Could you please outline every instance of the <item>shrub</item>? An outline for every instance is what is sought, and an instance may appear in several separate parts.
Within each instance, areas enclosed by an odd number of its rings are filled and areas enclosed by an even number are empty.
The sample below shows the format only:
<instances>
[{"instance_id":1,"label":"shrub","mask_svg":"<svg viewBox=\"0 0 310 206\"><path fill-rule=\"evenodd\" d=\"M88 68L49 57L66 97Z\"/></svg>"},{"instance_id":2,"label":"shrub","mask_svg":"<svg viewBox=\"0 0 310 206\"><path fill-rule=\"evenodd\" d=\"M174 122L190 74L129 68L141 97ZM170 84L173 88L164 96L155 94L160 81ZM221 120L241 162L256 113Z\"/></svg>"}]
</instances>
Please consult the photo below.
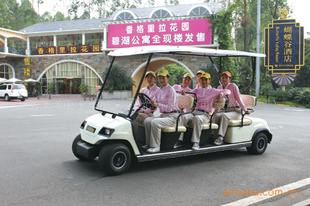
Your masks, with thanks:
<instances>
[{"instance_id":1,"label":"shrub","mask_svg":"<svg viewBox=\"0 0 310 206\"><path fill-rule=\"evenodd\" d=\"M79 91L82 93L87 93L88 87L88 85L84 83L81 83L79 87Z\"/></svg>"},{"instance_id":2,"label":"shrub","mask_svg":"<svg viewBox=\"0 0 310 206\"><path fill-rule=\"evenodd\" d=\"M108 90L110 94L111 93L115 90L130 90L132 86L134 86L135 85L133 80L127 75L125 70L118 66L112 66L108 79L107 78L106 83L104 89ZM107 69L102 76L106 76L108 71Z\"/></svg>"},{"instance_id":3,"label":"shrub","mask_svg":"<svg viewBox=\"0 0 310 206\"><path fill-rule=\"evenodd\" d=\"M51 83L48 83L48 88L47 89L49 94L53 94L55 91L55 86L53 82L49 82Z\"/></svg>"}]
</instances>

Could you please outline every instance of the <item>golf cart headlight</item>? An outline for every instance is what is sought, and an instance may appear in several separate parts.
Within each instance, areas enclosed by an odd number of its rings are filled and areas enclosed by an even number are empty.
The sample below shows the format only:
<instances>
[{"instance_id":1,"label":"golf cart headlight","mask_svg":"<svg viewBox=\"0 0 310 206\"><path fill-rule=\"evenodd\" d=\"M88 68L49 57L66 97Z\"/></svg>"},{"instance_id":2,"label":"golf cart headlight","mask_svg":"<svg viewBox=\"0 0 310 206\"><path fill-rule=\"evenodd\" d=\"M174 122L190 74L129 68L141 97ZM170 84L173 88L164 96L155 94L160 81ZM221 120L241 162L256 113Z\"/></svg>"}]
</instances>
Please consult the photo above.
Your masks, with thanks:
<instances>
[{"instance_id":1,"label":"golf cart headlight","mask_svg":"<svg viewBox=\"0 0 310 206\"><path fill-rule=\"evenodd\" d=\"M84 120L81 125L80 128L83 129L84 129L87 122Z\"/></svg>"},{"instance_id":2,"label":"golf cart headlight","mask_svg":"<svg viewBox=\"0 0 310 206\"><path fill-rule=\"evenodd\" d=\"M113 134L114 130L115 129L106 128L102 128L99 133L99 134L104 135L109 137Z\"/></svg>"}]
</instances>

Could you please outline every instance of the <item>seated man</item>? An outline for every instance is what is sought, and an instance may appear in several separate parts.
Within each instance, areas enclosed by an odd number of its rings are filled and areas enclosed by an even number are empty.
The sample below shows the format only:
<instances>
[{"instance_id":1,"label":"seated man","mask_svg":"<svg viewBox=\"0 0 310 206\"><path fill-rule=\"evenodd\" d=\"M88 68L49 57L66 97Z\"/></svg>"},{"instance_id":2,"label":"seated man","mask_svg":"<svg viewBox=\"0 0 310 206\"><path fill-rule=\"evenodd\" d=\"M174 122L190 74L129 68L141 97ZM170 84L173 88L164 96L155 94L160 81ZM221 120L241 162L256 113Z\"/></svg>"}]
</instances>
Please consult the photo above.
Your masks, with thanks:
<instances>
[{"instance_id":1,"label":"seated man","mask_svg":"<svg viewBox=\"0 0 310 206\"><path fill-rule=\"evenodd\" d=\"M157 91L159 91L159 86L158 88L155 84L156 76L154 72L152 71L148 71L145 75L145 80L147 81L148 85L140 90L140 93L143 93L147 95L152 99L153 99ZM153 112L156 110L152 110L147 108L142 108L142 109L138 111L138 115L135 119L133 123L134 123L134 130L136 135L138 131L139 124L143 124L145 119L148 117L153 117ZM139 108L141 106L141 102L139 98L138 98L135 104L135 109Z\"/></svg>"},{"instance_id":2,"label":"seated man","mask_svg":"<svg viewBox=\"0 0 310 206\"><path fill-rule=\"evenodd\" d=\"M201 84L200 79L201 75L205 73L204 71L200 70L196 72L196 78L197 84L195 88L197 88L201 87Z\"/></svg>"},{"instance_id":3,"label":"seated man","mask_svg":"<svg viewBox=\"0 0 310 206\"><path fill-rule=\"evenodd\" d=\"M151 153L155 153L160 151L161 136L161 129L165 127L171 126L175 126L177 118L179 114L179 110L177 106L177 95L175 91L168 83L170 77L168 71L165 69L160 69L157 76L160 84L161 85L160 90L155 93L154 97L151 101L151 104L159 108L161 113L159 117L149 117L145 119L144 123L145 127L146 141L146 145L143 146L144 149L147 149L147 152Z\"/></svg>"},{"instance_id":4,"label":"seated man","mask_svg":"<svg viewBox=\"0 0 310 206\"><path fill-rule=\"evenodd\" d=\"M196 107L193 113L187 114L184 115L180 117L180 124L187 126L190 121L192 121L193 125L193 131L191 140L193 144L192 149L194 150L198 150L200 146L199 145L201 132L202 130L202 123L205 122L205 123L209 122L210 118L209 113L211 112L212 106L214 102L218 96L224 94L224 95L229 94L230 94L230 90L215 89L210 86L209 85L211 81L211 77L209 73L205 73L200 76L201 87L194 89L195 90L191 91L197 95L197 102ZM181 146L181 143L182 139L179 139L179 140L175 145L174 147L177 148Z\"/></svg>"},{"instance_id":5,"label":"seated man","mask_svg":"<svg viewBox=\"0 0 310 206\"><path fill-rule=\"evenodd\" d=\"M241 110L243 110L246 114L250 114L250 111L248 111L242 100L240 96L239 89L237 85L233 83L230 83L231 79L231 73L227 71L226 71L221 74L221 80L222 84L218 86L218 89L226 89L232 92L227 96L229 97L229 101L227 109L225 112L220 112L215 114L213 120L213 122L218 124L219 126L218 133L218 137L214 142L215 145L220 145L224 143L224 137L226 133L228 126L229 120L232 119L240 119L241 117Z\"/></svg>"}]
</instances>

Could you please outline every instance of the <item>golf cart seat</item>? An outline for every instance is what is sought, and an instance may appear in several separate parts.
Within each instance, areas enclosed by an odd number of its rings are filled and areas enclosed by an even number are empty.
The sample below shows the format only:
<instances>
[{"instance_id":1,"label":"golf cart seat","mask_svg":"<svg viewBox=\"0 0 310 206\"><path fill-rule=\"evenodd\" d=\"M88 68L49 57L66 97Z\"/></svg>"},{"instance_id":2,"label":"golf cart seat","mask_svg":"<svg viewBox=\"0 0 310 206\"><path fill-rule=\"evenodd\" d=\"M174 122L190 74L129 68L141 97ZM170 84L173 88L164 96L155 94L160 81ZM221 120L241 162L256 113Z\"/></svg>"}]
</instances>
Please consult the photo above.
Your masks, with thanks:
<instances>
[{"instance_id":1,"label":"golf cart seat","mask_svg":"<svg viewBox=\"0 0 310 206\"><path fill-rule=\"evenodd\" d=\"M244 112L242 112L242 118L238 120L229 120L229 127L242 126L240 127L250 125L252 124L252 120L250 118L246 118ZM256 98L255 96L240 94L241 98L244 104L247 108L249 110L253 110L252 107L256 106L257 102Z\"/></svg>"},{"instance_id":2,"label":"golf cart seat","mask_svg":"<svg viewBox=\"0 0 310 206\"><path fill-rule=\"evenodd\" d=\"M245 113L242 113L242 117L241 119L229 120L229 122L228 126L231 127L240 127L250 125L252 124L252 120L250 118L246 118L245 115ZM256 97L249 95L240 94L241 98L245 106L250 110L252 110L252 107L256 106L257 100L256 102ZM214 104L213 103L213 108L217 109L221 109L225 108L225 102L227 101L226 99L222 97L223 98L217 98ZM214 124L213 122L212 124Z\"/></svg>"}]
</instances>

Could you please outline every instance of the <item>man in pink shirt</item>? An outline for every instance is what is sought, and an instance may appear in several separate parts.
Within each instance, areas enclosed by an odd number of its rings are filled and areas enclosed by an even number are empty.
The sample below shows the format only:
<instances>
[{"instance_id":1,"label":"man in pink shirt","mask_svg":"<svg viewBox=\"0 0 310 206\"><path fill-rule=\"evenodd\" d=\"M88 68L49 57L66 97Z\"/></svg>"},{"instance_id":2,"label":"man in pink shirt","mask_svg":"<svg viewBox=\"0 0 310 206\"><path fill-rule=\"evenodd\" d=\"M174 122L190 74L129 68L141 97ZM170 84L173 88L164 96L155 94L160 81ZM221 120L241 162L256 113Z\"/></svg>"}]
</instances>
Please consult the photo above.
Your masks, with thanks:
<instances>
[{"instance_id":1,"label":"man in pink shirt","mask_svg":"<svg viewBox=\"0 0 310 206\"><path fill-rule=\"evenodd\" d=\"M211 81L211 77L209 73L205 73L201 75L200 79L201 83L201 87L194 89L195 90L191 91L197 95L197 102L196 107L193 113L187 114L180 117L180 121L183 125L187 126L188 123L192 121L193 125L193 131L191 140L193 144L192 150L198 150L200 146L199 145L201 132L202 130L202 123L205 122L205 123L209 122L210 118L209 113L211 112L212 106L217 97L222 94L227 95L225 94L230 94L230 90L215 89L210 86L209 85ZM179 139L179 141L175 144L175 148L177 148L181 146L181 139Z\"/></svg>"},{"instance_id":2,"label":"man in pink shirt","mask_svg":"<svg viewBox=\"0 0 310 206\"><path fill-rule=\"evenodd\" d=\"M201 87L201 84L200 79L201 75L205 73L204 71L200 70L199 69L196 73L196 78L197 84L195 88L197 88Z\"/></svg>"},{"instance_id":3,"label":"man in pink shirt","mask_svg":"<svg viewBox=\"0 0 310 206\"><path fill-rule=\"evenodd\" d=\"M140 93L143 93L147 95L152 99L153 99L157 91L159 91L159 86L158 88L155 84L156 76L154 72L152 71L148 71L145 75L145 80L147 81L148 85L140 90ZM137 134L138 130L139 124L143 124L145 119L148 117L153 117L153 112L156 110L152 110L148 108L142 108L142 109L138 111L138 115L135 119L133 123L134 125L135 134ZM141 100L138 98L135 104L135 109L139 108L141 105Z\"/></svg>"},{"instance_id":4,"label":"man in pink shirt","mask_svg":"<svg viewBox=\"0 0 310 206\"><path fill-rule=\"evenodd\" d=\"M165 69L160 69L157 75L159 82L161 86L159 90L155 93L154 97L151 101L151 105L158 107L161 113L159 117L149 117L145 119L144 123L145 127L146 141L146 145L143 146L144 149L147 149L147 152L151 153L155 153L160 151L161 136L161 129L165 127L171 126L175 126L177 117L179 114L179 110L177 106L177 95L175 91L168 83L169 77L169 72Z\"/></svg>"},{"instance_id":5,"label":"man in pink shirt","mask_svg":"<svg viewBox=\"0 0 310 206\"><path fill-rule=\"evenodd\" d=\"M230 119L240 119L241 117L241 110L243 110L246 114L250 114L250 111L248 111L243 102L240 96L239 89L237 85L233 83L230 83L231 79L231 73L227 71L223 72L222 71L221 78L222 85L218 85L218 89L226 89L231 91L231 95L228 95L229 99L228 107L226 111L217 113L213 116L213 122L218 124L219 126L218 133L218 137L214 142L214 144L219 145L223 144L224 142L224 137L226 133L228 125Z\"/></svg>"}]
</instances>

